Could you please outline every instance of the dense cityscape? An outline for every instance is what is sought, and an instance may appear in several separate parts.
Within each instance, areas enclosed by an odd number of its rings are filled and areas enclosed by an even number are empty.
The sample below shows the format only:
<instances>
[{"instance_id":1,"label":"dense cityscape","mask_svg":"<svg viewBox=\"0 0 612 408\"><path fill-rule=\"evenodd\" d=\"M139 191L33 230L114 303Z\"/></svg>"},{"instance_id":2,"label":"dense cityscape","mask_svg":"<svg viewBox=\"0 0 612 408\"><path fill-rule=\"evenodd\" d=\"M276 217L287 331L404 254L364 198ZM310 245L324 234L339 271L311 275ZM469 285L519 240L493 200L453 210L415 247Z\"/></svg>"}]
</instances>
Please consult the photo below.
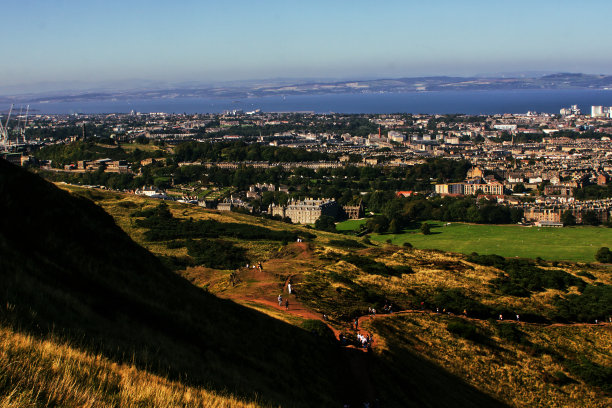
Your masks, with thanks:
<instances>
[{"instance_id":1,"label":"dense cityscape","mask_svg":"<svg viewBox=\"0 0 612 408\"><path fill-rule=\"evenodd\" d=\"M521 210L510 219L484 219L462 215L446 218L464 221L489 222L508 221L545 226L606 223L610 220L612 159L612 107L592 106L590 114L585 114L575 105L560 110L559 114L536 113L470 116L466 115L414 115L408 114L364 115L293 113L274 113L231 111L220 114L188 114L142 113L94 115L14 115L11 123L5 118L3 143L7 151L3 155L12 162L37 169L53 180L101 186L157 197L182 201L222 210L239 209L312 224L323 214L337 219L363 217L363 206L376 212L383 208L372 199L384 193L387 200L396 197L476 197L482 203L497 204ZM414 176L428 162L434 170L430 177ZM446 160L452 160L457 168L451 171L438 171Z\"/></svg>"}]
</instances>

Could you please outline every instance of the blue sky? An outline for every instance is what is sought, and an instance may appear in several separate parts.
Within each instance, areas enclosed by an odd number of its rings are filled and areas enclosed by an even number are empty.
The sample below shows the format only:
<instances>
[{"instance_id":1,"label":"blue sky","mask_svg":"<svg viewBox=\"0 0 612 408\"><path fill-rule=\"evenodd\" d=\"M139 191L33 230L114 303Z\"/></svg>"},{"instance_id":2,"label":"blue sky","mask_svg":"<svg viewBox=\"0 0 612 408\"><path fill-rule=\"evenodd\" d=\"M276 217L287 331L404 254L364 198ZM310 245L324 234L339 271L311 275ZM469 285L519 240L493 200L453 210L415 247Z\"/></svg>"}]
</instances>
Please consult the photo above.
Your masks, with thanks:
<instances>
[{"instance_id":1,"label":"blue sky","mask_svg":"<svg viewBox=\"0 0 612 408\"><path fill-rule=\"evenodd\" d=\"M519 0L411 1L312 0L308 1L208 1L108 0L104 1L72 0L23 0L5 2L0 9L0 33L3 43L0 71L0 87L18 87L45 82L72 82L79 84L139 80L174 82L187 81L210 82L245 79L313 77L318 78L371 78L445 74L452 75L524 71L556 71L612 74L612 42L610 24L612 1Z\"/></svg>"}]
</instances>

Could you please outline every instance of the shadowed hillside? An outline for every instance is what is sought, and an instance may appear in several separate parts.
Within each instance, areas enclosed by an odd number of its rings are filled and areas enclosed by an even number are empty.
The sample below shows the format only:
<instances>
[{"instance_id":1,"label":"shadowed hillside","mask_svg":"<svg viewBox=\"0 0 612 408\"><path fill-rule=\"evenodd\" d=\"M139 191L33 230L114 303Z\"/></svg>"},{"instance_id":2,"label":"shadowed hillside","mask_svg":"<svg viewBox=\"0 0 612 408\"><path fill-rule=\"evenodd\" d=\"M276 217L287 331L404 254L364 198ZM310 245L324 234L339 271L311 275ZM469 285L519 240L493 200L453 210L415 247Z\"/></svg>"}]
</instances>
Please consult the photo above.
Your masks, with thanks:
<instances>
[{"instance_id":1,"label":"shadowed hillside","mask_svg":"<svg viewBox=\"0 0 612 408\"><path fill-rule=\"evenodd\" d=\"M52 338L88 352L99 354L112 361L133 363L136 367L185 384L204 386L208 389L229 392L241 399L286 406L334 406L341 400L342 384L337 379L338 368L336 348L307 332L226 300L219 299L194 286L165 268L158 259L136 244L117 226L109 215L90 201L60 190L36 176L0 160L0 272L2 283L0 298L2 325L9 329L42 338ZM15 387L5 377L0 385L3 395Z\"/></svg>"},{"instance_id":2,"label":"shadowed hillside","mask_svg":"<svg viewBox=\"0 0 612 408\"><path fill-rule=\"evenodd\" d=\"M501 325L485 319L507 310L518 310L527 320L530 311L540 308L550 319L557 320L557 305L584 309L590 299L608 288L608 273L595 267L579 273L568 264L557 267L474 255L470 260L450 254L371 244L301 227L238 214L228 214L100 190L67 187L77 194L59 189L38 177L0 160L0 341L0 406L161 406L210 407L259 406L308 407L363 406L364 400L381 407L450 407L533 406L533 401L558 401L548 406L578 406L585 398L602 407L606 400L608 334L606 326L574 324L555 326L531 323ZM374 334L374 349L366 353L351 345L341 347L332 340L332 330L345 333L352 343L355 331L346 327L359 315L362 331ZM371 304L381 311L386 300L404 312L364 317ZM291 301L291 308L277 307L276 298L280 292ZM233 267L235 259L219 252L228 249L245 256ZM263 269L244 268L244 262L262 261ZM500 296L519 285L528 292ZM449 315L432 312L437 304L448 309ZM295 293L287 295L286 282L292 282ZM468 308L471 318L455 316ZM181 260L188 261L185 271L177 267ZM161 263L169 260L176 273ZM307 242L291 242L302 236ZM560 295L551 300L548 291Z\"/></svg>"}]
</instances>

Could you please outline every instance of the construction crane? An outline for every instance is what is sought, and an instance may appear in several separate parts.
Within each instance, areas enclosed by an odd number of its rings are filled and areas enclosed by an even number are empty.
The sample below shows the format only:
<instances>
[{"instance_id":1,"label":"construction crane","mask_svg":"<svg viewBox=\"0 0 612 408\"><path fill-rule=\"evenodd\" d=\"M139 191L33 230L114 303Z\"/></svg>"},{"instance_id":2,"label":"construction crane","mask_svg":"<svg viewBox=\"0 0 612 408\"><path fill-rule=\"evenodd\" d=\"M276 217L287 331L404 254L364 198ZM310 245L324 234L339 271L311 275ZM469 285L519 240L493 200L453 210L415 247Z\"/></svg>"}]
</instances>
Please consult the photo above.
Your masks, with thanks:
<instances>
[{"instance_id":1,"label":"construction crane","mask_svg":"<svg viewBox=\"0 0 612 408\"><path fill-rule=\"evenodd\" d=\"M26 105L25 116L23 114L23 105L20 108L17 125L15 129L13 129L13 133L17 133L14 143L16 145L21 144L19 143L27 144L26 135L26 129L28 120L29 112L29 105ZM7 118L4 124L4 126L0 120L0 149L5 151L9 150L11 144L11 140L9 128L9 123L14 105L11 105Z\"/></svg>"},{"instance_id":2,"label":"construction crane","mask_svg":"<svg viewBox=\"0 0 612 408\"><path fill-rule=\"evenodd\" d=\"M13 108L14 105L12 104L9 110L9 112L6 121L4 125L3 126L0 120L0 148L6 151L8 150L10 143L8 128L9 123Z\"/></svg>"}]
</instances>

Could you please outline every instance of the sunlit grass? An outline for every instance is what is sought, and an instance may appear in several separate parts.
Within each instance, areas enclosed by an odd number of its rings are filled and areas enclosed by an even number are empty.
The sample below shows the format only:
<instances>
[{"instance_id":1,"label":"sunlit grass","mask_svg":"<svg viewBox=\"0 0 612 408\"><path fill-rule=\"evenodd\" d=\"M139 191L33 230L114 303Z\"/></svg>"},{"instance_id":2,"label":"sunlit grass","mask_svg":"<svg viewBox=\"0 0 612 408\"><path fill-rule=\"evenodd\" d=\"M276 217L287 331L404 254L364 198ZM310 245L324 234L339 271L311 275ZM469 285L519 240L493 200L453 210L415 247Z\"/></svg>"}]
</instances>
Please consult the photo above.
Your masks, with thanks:
<instances>
[{"instance_id":1,"label":"sunlit grass","mask_svg":"<svg viewBox=\"0 0 612 408\"><path fill-rule=\"evenodd\" d=\"M406 241L418 248L427 248L468 254L474 252L481 254L497 254L507 257L535 258L539 257L549 260L566 260L580 262L595 262L594 256L599 247L612 245L612 228L598 227L576 227L554 228L524 227L516 225L488 225L453 223L447 226L443 222L431 221L429 222L433 226L431 235L424 235L417 229L406 230L403 234L373 234L370 239L381 242L389 240L394 244L401 245Z\"/></svg>"},{"instance_id":2,"label":"sunlit grass","mask_svg":"<svg viewBox=\"0 0 612 408\"><path fill-rule=\"evenodd\" d=\"M603 326L591 327L580 326L568 327L556 327L521 324L517 326L525 333L525 345L500 338L491 322L472 322L488 339L484 344L465 339L451 333L446 329L450 319L446 315L415 314L384 316L371 321L363 321L364 327L387 340L386 349L402 348L415 352L463 379L475 387L516 407L604 407L609 406L610 400L601 390L588 384L568 371L564 363L565 358L573 359L582 356L601 365L611 366L612 362L612 337L608 328ZM556 383L557 379L567 377L567 383Z\"/></svg>"},{"instance_id":3,"label":"sunlit grass","mask_svg":"<svg viewBox=\"0 0 612 408\"><path fill-rule=\"evenodd\" d=\"M100 355L87 353L53 340L39 340L27 335L20 334L6 328L0 328L0 407L11 407L60 406L65 407L177 407L247 407L252 408L262 406L257 403L243 401L229 395L223 395L198 387L192 387L154 375L129 364L117 364Z\"/></svg>"}]
</instances>

